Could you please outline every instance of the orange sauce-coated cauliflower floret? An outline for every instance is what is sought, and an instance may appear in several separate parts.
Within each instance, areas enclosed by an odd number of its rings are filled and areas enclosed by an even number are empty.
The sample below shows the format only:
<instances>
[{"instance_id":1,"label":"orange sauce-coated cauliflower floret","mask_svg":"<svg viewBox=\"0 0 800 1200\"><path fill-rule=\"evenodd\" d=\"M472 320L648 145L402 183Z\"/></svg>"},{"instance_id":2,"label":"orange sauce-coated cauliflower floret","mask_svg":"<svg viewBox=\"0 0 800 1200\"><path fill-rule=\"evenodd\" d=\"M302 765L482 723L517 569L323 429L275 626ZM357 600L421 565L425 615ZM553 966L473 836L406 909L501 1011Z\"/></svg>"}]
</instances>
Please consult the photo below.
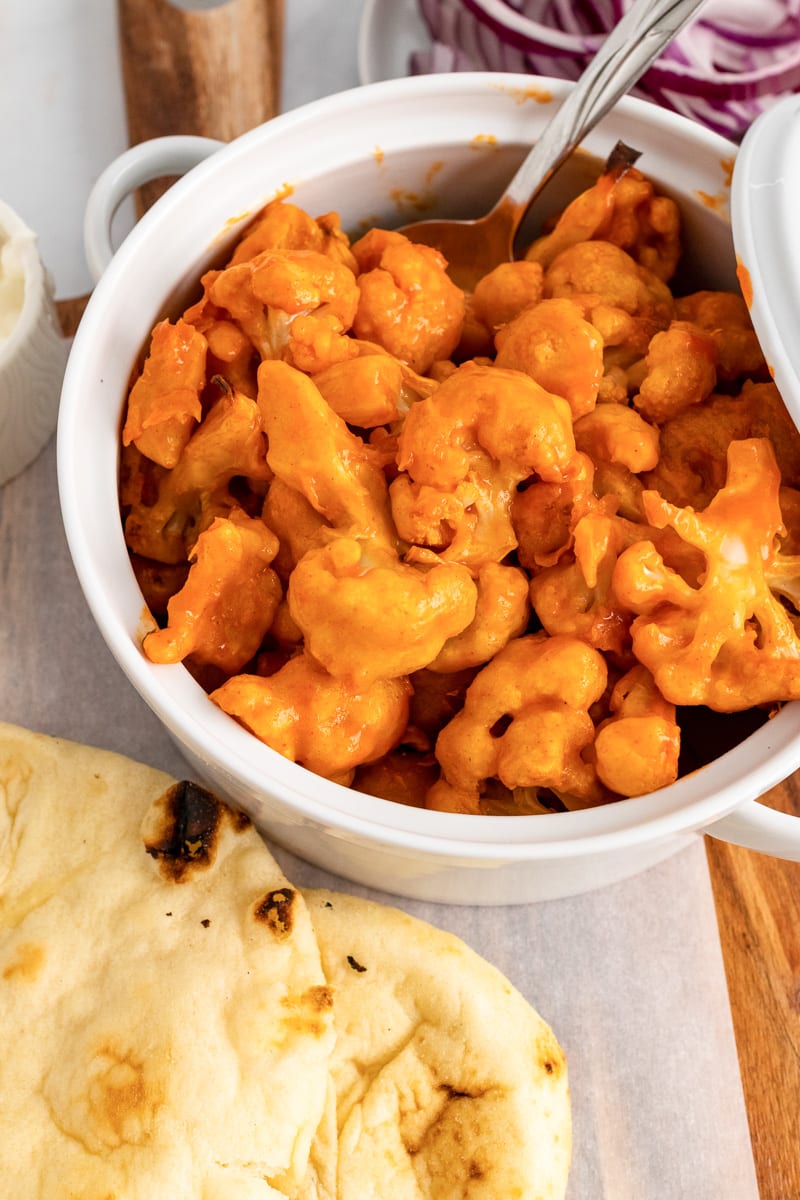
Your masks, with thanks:
<instances>
[{"instance_id":1,"label":"orange sauce-coated cauliflower floret","mask_svg":"<svg viewBox=\"0 0 800 1200\"><path fill-rule=\"evenodd\" d=\"M267 462L274 474L303 495L331 526L343 532L353 532L362 537L376 537L389 546L395 539L389 513L387 484L375 451L350 429L325 401L311 378L285 363L268 360L261 364L258 373L258 403L268 441Z\"/></svg>"},{"instance_id":2,"label":"orange sauce-coated cauliflower floret","mask_svg":"<svg viewBox=\"0 0 800 1200\"><path fill-rule=\"evenodd\" d=\"M279 539L280 546L273 566L281 578L287 581L293 569L308 550L317 548L325 544L334 531L329 523L309 502L304 494L277 476L269 486L262 509L262 518Z\"/></svg>"},{"instance_id":3,"label":"orange sauce-coated cauliflower floret","mask_svg":"<svg viewBox=\"0 0 800 1200\"><path fill-rule=\"evenodd\" d=\"M338 215L334 213L328 213L315 220L302 209L282 199L278 199L267 205L247 230L236 246L229 265L248 261L265 250L311 250L325 255L344 264L355 272L357 267L349 245L349 240L342 230Z\"/></svg>"},{"instance_id":4,"label":"orange sauce-coated cauliflower floret","mask_svg":"<svg viewBox=\"0 0 800 1200\"><path fill-rule=\"evenodd\" d=\"M404 540L436 550L444 558L478 567L483 561L500 561L518 544L510 513L515 489L522 480L536 474L544 480L562 481L572 466L575 455L570 410L563 398L550 394L523 373L467 363L449 376L432 396L411 407L399 436L397 463L402 475L391 484L390 493L395 524Z\"/></svg>"},{"instance_id":5,"label":"orange sauce-coated cauliflower floret","mask_svg":"<svg viewBox=\"0 0 800 1200\"><path fill-rule=\"evenodd\" d=\"M647 669L639 664L634 667L615 684L610 697L611 716L598 726L594 746L594 761L599 778L612 791L627 797L643 795L673 783L678 775L680 744L680 728L676 722L675 706L663 699Z\"/></svg>"},{"instance_id":6,"label":"orange sauce-coated cauliflower floret","mask_svg":"<svg viewBox=\"0 0 800 1200\"><path fill-rule=\"evenodd\" d=\"M241 392L254 398L256 392L256 378L255 371L258 360L251 342L240 328L233 322L227 319L220 318L209 320L204 329L208 345L207 362L207 372L209 379L215 376L223 378L232 390Z\"/></svg>"},{"instance_id":7,"label":"orange sauce-coated cauliflower floret","mask_svg":"<svg viewBox=\"0 0 800 1200\"><path fill-rule=\"evenodd\" d=\"M426 793L438 777L439 769L432 753L419 753L402 745L375 762L358 768L351 785L355 790L393 802L413 807L423 807Z\"/></svg>"},{"instance_id":8,"label":"orange sauce-coated cauliflower floret","mask_svg":"<svg viewBox=\"0 0 800 1200\"><path fill-rule=\"evenodd\" d=\"M471 307L475 318L489 331L493 331L507 324L514 319L525 309L541 300L543 284L543 268L537 263L521 260L500 264L478 281L472 294Z\"/></svg>"},{"instance_id":9,"label":"orange sauce-coated cauliflower floret","mask_svg":"<svg viewBox=\"0 0 800 1200\"><path fill-rule=\"evenodd\" d=\"M673 321L668 328L655 334L649 345L645 361L646 373L634 398L635 407L648 419L660 423L672 418L685 409L706 399L712 393L717 381L716 365L717 352L713 337L698 326L682 321Z\"/></svg>"},{"instance_id":10,"label":"orange sauce-coated cauliflower floret","mask_svg":"<svg viewBox=\"0 0 800 1200\"><path fill-rule=\"evenodd\" d=\"M432 552L442 561L461 562L475 572L486 562L501 562L517 545L516 535L510 516L510 504L518 474L509 464L498 464L479 450L474 450L467 477L453 488L443 491L429 485L416 483L406 474L400 474L392 483L389 490L393 520L400 537L411 545L406 557L422 561Z\"/></svg>"},{"instance_id":11,"label":"orange sauce-coated cauliflower floret","mask_svg":"<svg viewBox=\"0 0 800 1200\"><path fill-rule=\"evenodd\" d=\"M521 479L534 473L547 480L560 480L575 453L570 409L565 400L548 392L523 373L490 366L478 366L467 363L447 378L432 396L414 405L407 415L399 442L398 466L418 482L444 490L455 487L469 475L472 451L478 446L495 461L513 466Z\"/></svg>"},{"instance_id":12,"label":"orange sauce-coated cauliflower floret","mask_svg":"<svg viewBox=\"0 0 800 1200\"><path fill-rule=\"evenodd\" d=\"M800 442L795 425L788 413L774 384L746 382L738 396L714 395L665 422L660 428L660 456L655 468L644 476L645 484L675 504L703 508L725 483L728 447L733 440L766 437L772 443L783 483L789 486L800 486Z\"/></svg>"},{"instance_id":13,"label":"orange sauce-coated cauliflower floret","mask_svg":"<svg viewBox=\"0 0 800 1200\"><path fill-rule=\"evenodd\" d=\"M318 370L332 362L358 353L354 345L344 335L352 325L358 303L358 290L354 274L347 266L315 251L265 250L254 258L205 277L209 301L236 321L263 358L282 358L306 370Z\"/></svg>"},{"instance_id":14,"label":"orange sauce-coated cauliflower floret","mask_svg":"<svg viewBox=\"0 0 800 1200\"><path fill-rule=\"evenodd\" d=\"M280 582L270 566L278 547L277 539L260 519L249 517L240 510L232 512L230 518L216 518L208 529L199 535L193 551L191 566L185 584L167 603L168 625L145 636L143 650L151 662L176 663L190 656L200 664L215 666L230 674L241 670L257 651L271 623L282 594Z\"/></svg>"},{"instance_id":15,"label":"orange sauce-coated cauliflower floret","mask_svg":"<svg viewBox=\"0 0 800 1200\"><path fill-rule=\"evenodd\" d=\"M415 401L434 392L437 384L412 371L406 364L386 353L370 353L333 364L313 376L314 383L330 407L347 423L362 428L371 428L401 419Z\"/></svg>"},{"instance_id":16,"label":"orange sauce-coated cauliflower floret","mask_svg":"<svg viewBox=\"0 0 800 1200\"><path fill-rule=\"evenodd\" d=\"M606 347L622 347L630 355L644 354L654 334L668 325L673 315L673 298L666 284L614 244L603 241L579 242L557 256L545 273L544 294L546 298L567 298L582 306L587 318L599 332Z\"/></svg>"},{"instance_id":17,"label":"orange sauce-coated cauliflower floret","mask_svg":"<svg viewBox=\"0 0 800 1200\"><path fill-rule=\"evenodd\" d=\"M174 564L164 564L143 558L132 552L131 563L138 584L141 590L150 613L160 621L166 619L168 600L184 585L189 569L188 563Z\"/></svg>"},{"instance_id":18,"label":"orange sauce-coated cauliflower floret","mask_svg":"<svg viewBox=\"0 0 800 1200\"><path fill-rule=\"evenodd\" d=\"M134 443L142 454L167 469L175 466L201 416L200 395L205 384L207 342L203 334L181 319L174 324L165 320L157 324L152 333L148 355L141 373L130 392L122 440L124 446Z\"/></svg>"},{"instance_id":19,"label":"orange sauce-coated cauliflower floret","mask_svg":"<svg viewBox=\"0 0 800 1200\"><path fill-rule=\"evenodd\" d=\"M766 439L749 439L729 444L727 482L702 512L677 508L652 491L644 493L645 509L651 525L673 527L683 539L704 553L707 567L695 588L667 566L653 544L641 541L619 556L612 585L625 604L639 615L630 629L637 659L650 670L661 693L674 704L702 704L719 711L738 711L775 700L800 698L800 640L790 615L770 588L773 578L780 591L780 578L800 575L800 561L781 559L778 548L783 527L779 499L780 477L771 445Z\"/></svg>"},{"instance_id":20,"label":"orange sauce-coated cauliflower floret","mask_svg":"<svg viewBox=\"0 0 800 1200\"><path fill-rule=\"evenodd\" d=\"M604 462L621 464L634 474L652 469L657 465L659 457L659 430L636 411L623 405L604 402L574 424L574 433L577 448L591 458L595 463Z\"/></svg>"},{"instance_id":21,"label":"orange sauce-coated cauliflower floret","mask_svg":"<svg viewBox=\"0 0 800 1200\"><path fill-rule=\"evenodd\" d=\"M629 629L633 615L618 599L612 587L613 573L620 554L625 547L642 536L639 527L620 518L599 513L583 516L574 528L574 555L537 573L530 581L530 597L535 612L547 632L552 635L568 635L582 638L589 644L624 661L629 649Z\"/></svg>"},{"instance_id":22,"label":"orange sauce-coated cauliflower floret","mask_svg":"<svg viewBox=\"0 0 800 1200\"><path fill-rule=\"evenodd\" d=\"M320 775L344 783L349 783L355 767L379 758L397 744L407 724L410 686L406 679L380 679L364 687L355 687L340 678L334 678L306 655L300 654L291 659L272 676L238 675L211 693L211 700L246 727L263 742L292 761L297 762Z\"/></svg>"},{"instance_id":23,"label":"orange sauce-coated cauliflower floret","mask_svg":"<svg viewBox=\"0 0 800 1200\"><path fill-rule=\"evenodd\" d=\"M671 198L656 194L654 187L636 168L621 163L607 167L592 187L583 191L561 213L552 231L534 241L526 253L526 258L547 267L561 251L580 242L603 240L619 246L643 266L666 282L673 276L680 257L680 215L678 207Z\"/></svg>"},{"instance_id":24,"label":"orange sauce-coated cauliflower floret","mask_svg":"<svg viewBox=\"0 0 800 1200\"><path fill-rule=\"evenodd\" d=\"M544 788L579 805L602 799L602 788L586 753L594 741L594 725L588 711L606 689L607 671L602 655L579 639L534 634L513 640L481 670L467 691L464 707L444 728L436 741L436 756L442 767L442 776L425 798L428 807L463 812L479 812L483 786L496 777L506 788Z\"/></svg>"},{"instance_id":25,"label":"orange sauce-coated cauliflower floret","mask_svg":"<svg viewBox=\"0 0 800 1200\"><path fill-rule=\"evenodd\" d=\"M374 228L352 246L359 267L358 286L360 294L354 327L357 337L376 343L423 375L435 360L449 358L459 341L465 310L464 293L448 278L444 257L433 248L412 243L400 233Z\"/></svg>"},{"instance_id":26,"label":"orange sauce-coated cauliflower floret","mask_svg":"<svg viewBox=\"0 0 800 1200\"><path fill-rule=\"evenodd\" d=\"M322 549L309 551L296 566L289 583L288 595L291 615L303 632L307 649L331 674L363 687L379 678L395 678L425 667L439 653L448 639L464 631L476 615L477 589L466 567L451 562L422 567L404 563L376 545L340 536Z\"/></svg>"},{"instance_id":27,"label":"orange sauce-coated cauliflower floret","mask_svg":"<svg viewBox=\"0 0 800 1200\"><path fill-rule=\"evenodd\" d=\"M235 477L244 478L257 485L266 481L270 474L266 461L266 446L259 413L254 401L240 393L223 393L194 432L175 467L158 478L156 496L142 496L130 509L125 522L126 541L135 552L164 563L185 562L197 535L217 515L224 515L237 504L228 487Z\"/></svg>"},{"instance_id":28,"label":"orange sauce-coated cauliflower floret","mask_svg":"<svg viewBox=\"0 0 800 1200\"><path fill-rule=\"evenodd\" d=\"M604 371L603 342L597 330L582 317L581 309L568 300L549 299L526 309L497 333L495 340L497 351L495 362L497 366L519 370L527 374L547 391L562 396L569 403L574 421L594 409Z\"/></svg>"},{"instance_id":29,"label":"orange sauce-coated cauliflower floret","mask_svg":"<svg viewBox=\"0 0 800 1200\"><path fill-rule=\"evenodd\" d=\"M488 562L481 567L477 576L477 602L474 620L462 632L448 639L439 653L429 664L428 670L449 674L486 663L513 638L519 636L525 629L529 620L528 582L524 572L515 567Z\"/></svg>"},{"instance_id":30,"label":"orange sauce-coated cauliflower floret","mask_svg":"<svg viewBox=\"0 0 800 1200\"><path fill-rule=\"evenodd\" d=\"M578 452L567 469L562 482L534 482L515 493L511 506L511 518L518 541L518 559L521 565L532 571L556 563L571 546L575 527L580 519L590 511L604 511L610 506L599 503L593 491L594 465L588 455Z\"/></svg>"},{"instance_id":31,"label":"orange sauce-coated cauliflower floret","mask_svg":"<svg viewBox=\"0 0 800 1200\"><path fill-rule=\"evenodd\" d=\"M713 291L705 290L675 299L675 315L677 319L691 322L707 331L713 340L717 351L717 368L720 379L728 381L743 376L766 378L766 364L743 297L738 292Z\"/></svg>"}]
</instances>

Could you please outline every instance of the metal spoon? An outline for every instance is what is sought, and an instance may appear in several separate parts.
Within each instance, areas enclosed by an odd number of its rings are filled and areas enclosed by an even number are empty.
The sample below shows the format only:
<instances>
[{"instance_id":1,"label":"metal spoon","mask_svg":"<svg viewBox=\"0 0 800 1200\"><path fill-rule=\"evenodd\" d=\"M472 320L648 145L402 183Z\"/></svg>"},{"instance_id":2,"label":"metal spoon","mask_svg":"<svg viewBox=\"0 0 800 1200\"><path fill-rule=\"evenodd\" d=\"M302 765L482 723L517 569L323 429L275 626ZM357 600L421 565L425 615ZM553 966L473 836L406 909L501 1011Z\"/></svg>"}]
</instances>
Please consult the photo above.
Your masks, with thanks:
<instances>
[{"instance_id":1,"label":"metal spoon","mask_svg":"<svg viewBox=\"0 0 800 1200\"><path fill-rule=\"evenodd\" d=\"M473 220L426 220L407 225L400 230L413 241L437 247L448 261L451 278L468 287L496 265L514 259L514 241L521 222L537 194L583 138L640 77L706 0L637 0L606 39L518 169L498 202L486 216Z\"/></svg>"}]
</instances>

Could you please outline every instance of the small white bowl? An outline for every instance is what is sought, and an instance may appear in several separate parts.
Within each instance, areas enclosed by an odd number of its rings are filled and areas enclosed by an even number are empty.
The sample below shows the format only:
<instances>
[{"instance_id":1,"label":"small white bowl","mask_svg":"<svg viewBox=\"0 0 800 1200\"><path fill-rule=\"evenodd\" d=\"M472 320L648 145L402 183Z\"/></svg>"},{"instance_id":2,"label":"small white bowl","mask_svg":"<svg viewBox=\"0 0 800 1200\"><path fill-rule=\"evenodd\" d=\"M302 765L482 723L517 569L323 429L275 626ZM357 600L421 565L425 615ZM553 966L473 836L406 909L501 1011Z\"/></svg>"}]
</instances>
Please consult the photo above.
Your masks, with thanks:
<instances>
[{"instance_id":1,"label":"small white bowl","mask_svg":"<svg viewBox=\"0 0 800 1200\"><path fill-rule=\"evenodd\" d=\"M59 328L50 280L39 256L36 235L8 205L0 200L0 486L20 474L38 455L56 428L60 388L67 356L68 345Z\"/></svg>"},{"instance_id":2,"label":"small white bowl","mask_svg":"<svg viewBox=\"0 0 800 1200\"><path fill-rule=\"evenodd\" d=\"M288 113L220 148L176 183L135 227L102 274L75 338L64 383L58 438L58 463L61 504L69 545L84 592L102 634L130 681L166 726L199 776L244 807L269 837L302 857L359 883L409 897L475 905L527 902L578 893L624 878L661 860L702 829L770 853L800 860L800 822L754 801L800 766L800 704L788 705L762 728L716 761L655 794L586 811L541 816L479 817L412 809L353 791L319 778L267 748L215 706L182 666L154 666L140 651L144 601L130 566L118 513L117 478L120 421L130 370L152 327L174 295L194 280L253 212L290 185L292 200L316 215L335 208L352 231L374 223L399 224L420 212L470 216L485 211L570 84L520 75L477 73L394 80L339 94ZM707 286L733 286L735 265L728 215L729 182L736 147L698 125L642 101L626 98L586 141L584 150L602 161L619 138L643 152L639 166L682 205L687 252ZM87 213L87 238L97 268L104 264L113 209L125 189L163 169L170 146L191 158L215 147L172 138L131 150L100 179ZM578 153L536 204L540 212L552 211L590 181L587 154Z\"/></svg>"}]
</instances>

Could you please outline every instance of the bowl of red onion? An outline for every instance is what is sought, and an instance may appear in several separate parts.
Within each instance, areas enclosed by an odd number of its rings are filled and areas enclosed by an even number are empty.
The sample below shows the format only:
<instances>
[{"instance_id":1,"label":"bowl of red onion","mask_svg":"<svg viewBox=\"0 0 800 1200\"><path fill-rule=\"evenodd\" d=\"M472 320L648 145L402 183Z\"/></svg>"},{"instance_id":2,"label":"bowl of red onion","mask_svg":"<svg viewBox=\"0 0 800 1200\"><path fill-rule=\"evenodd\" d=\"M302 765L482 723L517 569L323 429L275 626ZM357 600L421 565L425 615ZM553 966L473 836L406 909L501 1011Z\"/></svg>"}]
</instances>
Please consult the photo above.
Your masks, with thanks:
<instances>
[{"instance_id":1,"label":"bowl of red onion","mask_svg":"<svg viewBox=\"0 0 800 1200\"><path fill-rule=\"evenodd\" d=\"M783 96L800 90L800 5L794 0L706 0L698 15L679 34L638 83L632 93L698 121L722 136L738 141L756 117ZM603 41L634 0L416 0L420 16L433 44L412 54L408 69L414 74L472 70L512 71L576 80Z\"/></svg>"}]
</instances>

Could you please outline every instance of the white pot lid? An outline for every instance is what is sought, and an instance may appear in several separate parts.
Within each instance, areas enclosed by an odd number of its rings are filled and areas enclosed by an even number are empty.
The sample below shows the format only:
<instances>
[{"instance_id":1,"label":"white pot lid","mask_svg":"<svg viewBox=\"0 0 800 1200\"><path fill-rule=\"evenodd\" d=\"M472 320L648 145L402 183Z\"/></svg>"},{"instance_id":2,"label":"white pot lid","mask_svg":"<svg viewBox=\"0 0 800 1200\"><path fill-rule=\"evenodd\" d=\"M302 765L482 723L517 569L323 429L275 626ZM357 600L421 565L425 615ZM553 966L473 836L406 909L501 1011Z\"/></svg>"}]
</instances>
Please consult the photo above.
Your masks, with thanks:
<instances>
[{"instance_id":1,"label":"white pot lid","mask_svg":"<svg viewBox=\"0 0 800 1200\"><path fill-rule=\"evenodd\" d=\"M750 314L770 370L785 403L796 424L800 428L800 95L792 95L776 103L759 116L748 130L738 152L732 182L731 207L732 230L741 286L750 310Z\"/></svg>"}]
</instances>

